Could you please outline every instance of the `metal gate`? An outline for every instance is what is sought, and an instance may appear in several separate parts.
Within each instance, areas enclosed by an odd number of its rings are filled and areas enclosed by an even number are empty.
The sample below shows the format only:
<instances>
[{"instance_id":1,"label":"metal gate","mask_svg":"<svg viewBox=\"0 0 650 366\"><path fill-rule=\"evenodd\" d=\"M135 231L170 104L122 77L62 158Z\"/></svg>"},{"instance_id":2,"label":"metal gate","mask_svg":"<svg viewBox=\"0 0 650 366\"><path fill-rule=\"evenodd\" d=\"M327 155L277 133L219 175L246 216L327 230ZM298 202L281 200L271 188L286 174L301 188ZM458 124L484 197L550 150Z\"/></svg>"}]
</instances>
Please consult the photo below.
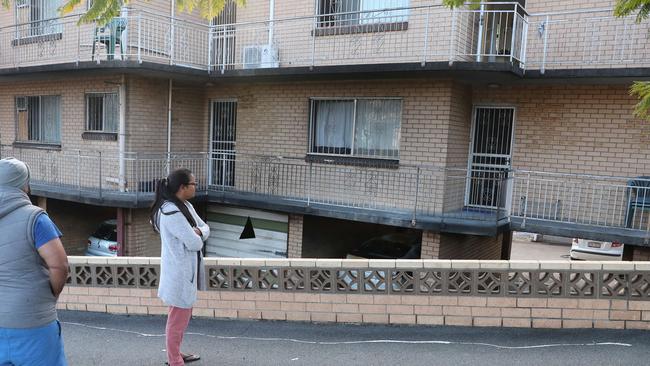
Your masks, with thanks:
<instances>
[{"instance_id":1,"label":"metal gate","mask_svg":"<svg viewBox=\"0 0 650 366\"><path fill-rule=\"evenodd\" d=\"M466 187L465 205L471 207L494 208L504 207L507 190L505 184L508 173L511 167L511 155L512 151L515 109L511 107L475 107L472 128L472 138L468 174L468 183Z\"/></svg>"},{"instance_id":2,"label":"metal gate","mask_svg":"<svg viewBox=\"0 0 650 366\"><path fill-rule=\"evenodd\" d=\"M216 100L211 102L210 115L211 115L210 166L210 184L220 186L233 186L235 177L236 129L237 107L237 102L233 100Z\"/></svg>"}]
</instances>

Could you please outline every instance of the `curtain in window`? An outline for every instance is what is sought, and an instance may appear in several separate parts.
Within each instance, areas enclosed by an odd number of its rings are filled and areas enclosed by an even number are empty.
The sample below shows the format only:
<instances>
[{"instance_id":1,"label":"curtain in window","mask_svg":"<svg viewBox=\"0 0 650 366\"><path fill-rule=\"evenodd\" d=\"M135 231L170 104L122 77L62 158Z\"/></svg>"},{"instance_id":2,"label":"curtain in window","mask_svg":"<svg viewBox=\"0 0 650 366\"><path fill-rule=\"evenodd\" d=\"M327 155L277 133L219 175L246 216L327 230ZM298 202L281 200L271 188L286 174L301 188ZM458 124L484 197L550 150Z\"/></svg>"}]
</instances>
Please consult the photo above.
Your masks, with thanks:
<instances>
[{"instance_id":1,"label":"curtain in window","mask_svg":"<svg viewBox=\"0 0 650 366\"><path fill-rule=\"evenodd\" d=\"M103 128L104 132L118 132L119 110L119 101L117 93L113 93L104 95L104 124Z\"/></svg>"},{"instance_id":2,"label":"curtain in window","mask_svg":"<svg viewBox=\"0 0 650 366\"><path fill-rule=\"evenodd\" d=\"M314 136L315 140L313 152L320 153L349 154L352 146L352 129L354 118L354 101L348 100L335 100L331 101L314 101L315 115L315 127Z\"/></svg>"},{"instance_id":3,"label":"curtain in window","mask_svg":"<svg viewBox=\"0 0 650 366\"><path fill-rule=\"evenodd\" d=\"M28 125L27 129L28 133L27 136L28 140L33 141L39 141L41 137L40 129L40 119L41 121L40 112L40 98L37 96L27 97L27 123Z\"/></svg>"},{"instance_id":4,"label":"curtain in window","mask_svg":"<svg viewBox=\"0 0 650 366\"><path fill-rule=\"evenodd\" d=\"M41 96L41 142L50 143L60 143L60 96Z\"/></svg>"},{"instance_id":5,"label":"curtain in window","mask_svg":"<svg viewBox=\"0 0 650 366\"><path fill-rule=\"evenodd\" d=\"M392 157L398 158L400 134L401 106L401 100L359 100L357 103L357 117L355 126L354 155L365 156Z\"/></svg>"},{"instance_id":6,"label":"curtain in window","mask_svg":"<svg viewBox=\"0 0 650 366\"><path fill-rule=\"evenodd\" d=\"M361 0L361 5L360 24L383 23L387 23L404 22L408 20L408 9L401 10L383 11L383 9L399 8L408 7L409 5L409 0Z\"/></svg>"}]
</instances>

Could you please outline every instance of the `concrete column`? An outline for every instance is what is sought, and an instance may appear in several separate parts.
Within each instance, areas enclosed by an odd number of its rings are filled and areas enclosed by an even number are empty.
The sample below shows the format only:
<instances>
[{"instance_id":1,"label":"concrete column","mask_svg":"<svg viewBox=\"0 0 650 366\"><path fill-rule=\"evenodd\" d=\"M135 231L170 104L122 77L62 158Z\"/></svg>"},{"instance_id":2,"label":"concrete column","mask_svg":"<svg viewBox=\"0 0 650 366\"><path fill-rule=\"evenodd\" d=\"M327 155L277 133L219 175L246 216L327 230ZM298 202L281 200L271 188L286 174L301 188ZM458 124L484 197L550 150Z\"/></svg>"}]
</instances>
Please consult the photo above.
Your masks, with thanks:
<instances>
[{"instance_id":1,"label":"concrete column","mask_svg":"<svg viewBox=\"0 0 650 366\"><path fill-rule=\"evenodd\" d=\"M439 259L440 243L440 234L436 232L428 231L423 231L422 236L421 259Z\"/></svg>"},{"instance_id":2,"label":"concrete column","mask_svg":"<svg viewBox=\"0 0 650 366\"><path fill-rule=\"evenodd\" d=\"M287 248L287 252L288 258L302 258L303 227L304 222L303 215L293 215L289 215L288 239Z\"/></svg>"}]
</instances>

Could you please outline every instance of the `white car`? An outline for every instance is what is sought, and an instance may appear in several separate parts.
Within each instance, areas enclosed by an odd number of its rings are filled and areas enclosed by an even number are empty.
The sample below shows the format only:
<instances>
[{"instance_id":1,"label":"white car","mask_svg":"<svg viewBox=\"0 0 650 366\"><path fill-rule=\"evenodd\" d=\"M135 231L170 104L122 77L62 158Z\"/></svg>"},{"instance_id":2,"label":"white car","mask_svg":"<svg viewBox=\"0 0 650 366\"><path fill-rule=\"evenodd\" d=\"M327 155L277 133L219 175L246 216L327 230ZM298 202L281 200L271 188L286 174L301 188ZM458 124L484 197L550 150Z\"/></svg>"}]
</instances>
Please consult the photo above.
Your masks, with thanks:
<instances>
[{"instance_id":1,"label":"white car","mask_svg":"<svg viewBox=\"0 0 650 366\"><path fill-rule=\"evenodd\" d=\"M573 260L583 260L614 261L618 261L622 260L624 244L616 241L610 242L574 238L572 244L570 252L570 258Z\"/></svg>"},{"instance_id":2,"label":"white car","mask_svg":"<svg viewBox=\"0 0 650 366\"><path fill-rule=\"evenodd\" d=\"M88 239L86 253L87 256L111 256L109 257L117 256L120 248L117 239L117 224L116 220L108 220L103 222L100 226Z\"/></svg>"}]
</instances>

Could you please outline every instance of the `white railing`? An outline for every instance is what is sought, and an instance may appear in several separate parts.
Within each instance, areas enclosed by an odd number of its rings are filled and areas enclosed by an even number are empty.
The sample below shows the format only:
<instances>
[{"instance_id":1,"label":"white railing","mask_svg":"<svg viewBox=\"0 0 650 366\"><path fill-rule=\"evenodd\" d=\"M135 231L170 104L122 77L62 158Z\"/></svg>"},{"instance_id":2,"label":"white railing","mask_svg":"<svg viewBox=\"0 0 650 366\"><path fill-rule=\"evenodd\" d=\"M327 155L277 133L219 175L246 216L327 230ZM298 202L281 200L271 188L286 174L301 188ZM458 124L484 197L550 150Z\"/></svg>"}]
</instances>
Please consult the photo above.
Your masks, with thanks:
<instances>
[{"instance_id":1,"label":"white railing","mask_svg":"<svg viewBox=\"0 0 650 366\"><path fill-rule=\"evenodd\" d=\"M601 68L649 67L650 63L650 42L648 36L650 30L648 22L635 23L635 16L621 18L613 17L613 9L591 9L579 11L530 15L528 19L529 29L527 41L526 64L526 69L539 69L542 73L547 69Z\"/></svg>"},{"instance_id":2,"label":"white railing","mask_svg":"<svg viewBox=\"0 0 650 366\"><path fill-rule=\"evenodd\" d=\"M505 210L481 209L466 210L466 190L478 198L487 194L495 195L494 202L499 201L503 185L503 176L495 175L470 177L464 169L453 169L422 165L379 163L368 166L347 166L329 161L305 161L305 159L248 155L193 153L155 154L127 153L124 160L124 171L121 175L118 154L72 150L59 151L8 146L0 146L0 157L13 156L24 161L32 168L32 185L69 192L104 197L120 195L135 195L136 199L152 199L157 181L170 171L181 167L190 169L196 177L198 191L253 195L253 199L264 197L307 205L336 206L356 209L390 211L410 215L413 221L422 216L439 216L494 221L501 218Z\"/></svg>"},{"instance_id":3,"label":"white railing","mask_svg":"<svg viewBox=\"0 0 650 366\"><path fill-rule=\"evenodd\" d=\"M650 232L650 178L613 177L521 171L515 171L512 175L512 203L510 215L525 220L530 219L609 227L625 228Z\"/></svg>"},{"instance_id":4,"label":"white railing","mask_svg":"<svg viewBox=\"0 0 650 366\"><path fill-rule=\"evenodd\" d=\"M380 210L412 215L412 219L436 216L452 218L494 221L510 216L525 220L535 220L627 229L645 231L650 239L650 179L551 173L515 170L508 173L480 172L424 165L399 164L389 161L366 165L340 165L346 162L333 159L311 159L225 153L221 154L195 153L126 153L123 175L119 174L119 157L115 154L74 150L59 151L7 146L0 146L0 157L15 156L30 165L32 182L37 185L85 194L106 195L134 194L137 199L152 199L156 182L171 170L182 167L190 169L196 177L198 191L242 195L251 199L272 199L312 206L334 206L365 210Z\"/></svg>"},{"instance_id":5,"label":"white railing","mask_svg":"<svg viewBox=\"0 0 650 366\"><path fill-rule=\"evenodd\" d=\"M219 70L286 67L304 67L360 64L477 61L487 62L516 61L523 65L524 44L526 29L525 11L516 3L490 3L490 7L500 7L501 10L451 10L441 6L428 6L341 13L211 26L138 10L129 10L102 28L93 24L77 25L80 15L76 15L0 28L0 68L87 61L124 60L170 64L202 69Z\"/></svg>"},{"instance_id":6,"label":"white railing","mask_svg":"<svg viewBox=\"0 0 650 366\"><path fill-rule=\"evenodd\" d=\"M0 69L40 65L88 61L123 60L169 64L201 69L221 71L241 69L328 66L360 64L452 62L510 62L527 69L551 69L648 67L650 63L649 22L634 23L634 17L614 18L611 9L593 9L529 15L517 3L487 3L478 9L457 9L453 11L441 6L428 6L352 12L210 26L206 24L177 19L140 10L131 10L105 27L98 28L93 24L77 25L80 15L75 15L0 28Z\"/></svg>"}]
</instances>

